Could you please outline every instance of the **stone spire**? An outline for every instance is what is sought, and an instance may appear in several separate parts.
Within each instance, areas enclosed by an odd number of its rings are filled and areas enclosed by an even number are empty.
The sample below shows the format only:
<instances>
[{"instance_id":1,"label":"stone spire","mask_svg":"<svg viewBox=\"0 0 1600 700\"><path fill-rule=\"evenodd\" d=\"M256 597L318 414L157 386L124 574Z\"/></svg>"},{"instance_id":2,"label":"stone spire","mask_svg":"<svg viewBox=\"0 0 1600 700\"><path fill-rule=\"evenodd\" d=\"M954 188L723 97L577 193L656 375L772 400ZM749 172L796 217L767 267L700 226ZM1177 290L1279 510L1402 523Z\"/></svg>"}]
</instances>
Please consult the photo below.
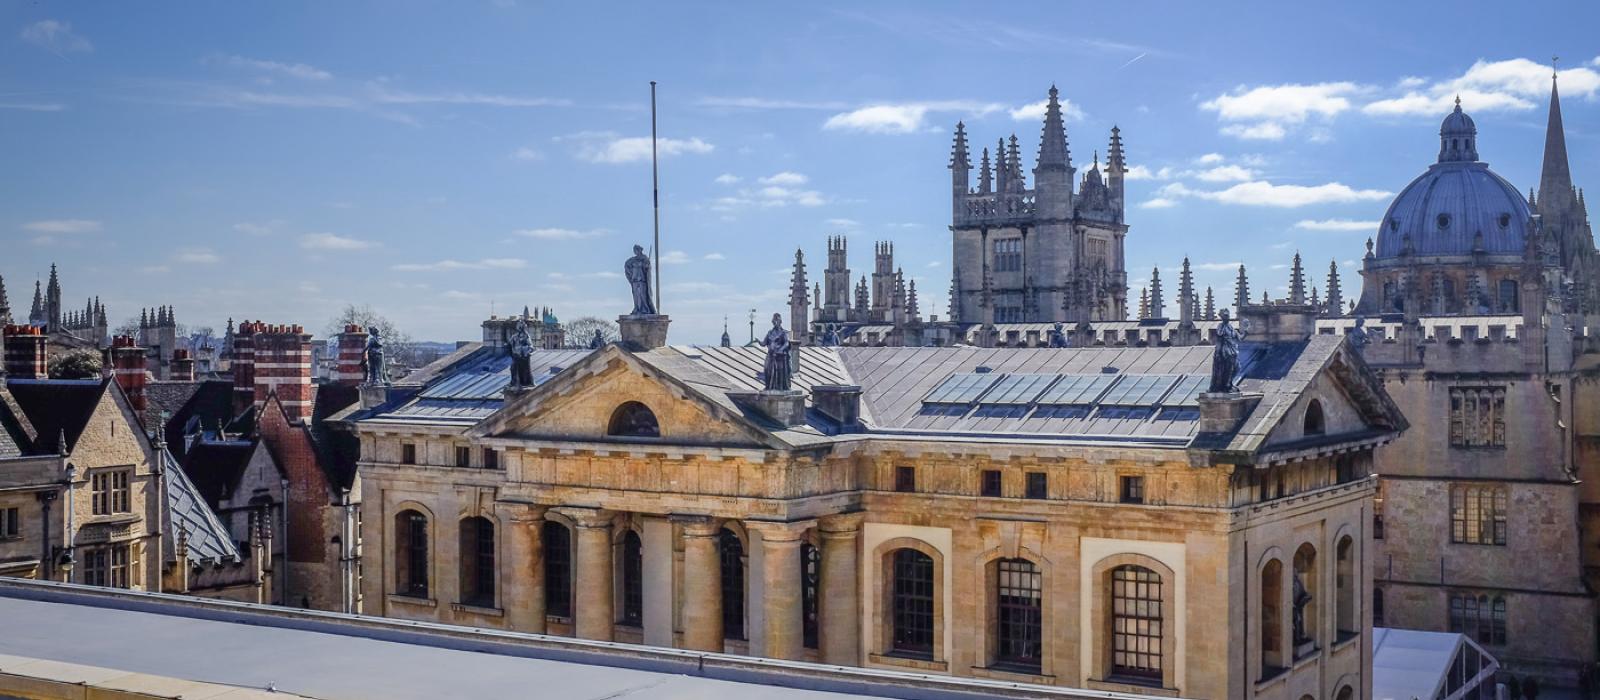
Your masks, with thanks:
<instances>
[{"instance_id":1,"label":"stone spire","mask_svg":"<svg viewBox=\"0 0 1600 700\"><path fill-rule=\"evenodd\" d=\"M57 271L57 266L52 264L48 283L46 287L45 298L45 311L48 330L53 331L60 329L62 317L62 294Z\"/></svg>"},{"instance_id":2,"label":"stone spire","mask_svg":"<svg viewBox=\"0 0 1600 700\"><path fill-rule=\"evenodd\" d=\"M29 319L29 324L34 325L42 325L46 322L44 301L41 282L36 279L35 292L33 296Z\"/></svg>"},{"instance_id":3,"label":"stone spire","mask_svg":"<svg viewBox=\"0 0 1600 700\"><path fill-rule=\"evenodd\" d=\"M1057 88L1053 85L1049 90L1035 176L1040 172L1047 169L1056 169L1067 170L1071 168L1070 155Z\"/></svg>"},{"instance_id":4,"label":"stone spire","mask_svg":"<svg viewBox=\"0 0 1600 700\"><path fill-rule=\"evenodd\" d=\"M1010 191L1021 192L1027 187L1022 175L1019 144L1016 134L1011 134L1006 156L1008 173L1007 184Z\"/></svg>"},{"instance_id":5,"label":"stone spire","mask_svg":"<svg viewBox=\"0 0 1600 700\"><path fill-rule=\"evenodd\" d=\"M1123 145L1120 133L1120 129L1116 126L1112 126L1106 170L1106 183L1108 190L1111 207L1120 222L1124 209L1124 181L1127 170L1124 157Z\"/></svg>"},{"instance_id":6,"label":"stone spire","mask_svg":"<svg viewBox=\"0 0 1600 700\"><path fill-rule=\"evenodd\" d=\"M1195 295L1190 260L1187 256L1183 260L1180 273L1179 288L1180 321L1181 325L1191 325L1194 320L1194 311L1198 301Z\"/></svg>"},{"instance_id":7,"label":"stone spire","mask_svg":"<svg viewBox=\"0 0 1600 700\"><path fill-rule=\"evenodd\" d=\"M1150 293L1149 304L1150 318L1165 318L1163 292L1159 275L1159 268L1153 268L1149 288Z\"/></svg>"},{"instance_id":8,"label":"stone spire","mask_svg":"<svg viewBox=\"0 0 1600 700\"><path fill-rule=\"evenodd\" d=\"M727 316L725 314L724 321L724 326L720 341L720 346L725 348L732 347L731 338L728 328Z\"/></svg>"},{"instance_id":9,"label":"stone spire","mask_svg":"<svg viewBox=\"0 0 1600 700\"><path fill-rule=\"evenodd\" d=\"M909 320L919 320L920 313L915 280L908 282L906 308L906 313Z\"/></svg>"},{"instance_id":10,"label":"stone spire","mask_svg":"<svg viewBox=\"0 0 1600 700\"><path fill-rule=\"evenodd\" d=\"M1149 292L1148 288L1141 288L1140 293L1139 310L1138 314L1139 320L1150 319Z\"/></svg>"},{"instance_id":11,"label":"stone spire","mask_svg":"<svg viewBox=\"0 0 1600 700\"><path fill-rule=\"evenodd\" d=\"M1035 207L1038 216L1048 219L1064 219L1072 216L1073 172L1057 89L1053 85L1050 90L1034 175ZM1013 136L1011 148L1016 149L1016 140Z\"/></svg>"},{"instance_id":12,"label":"stone spire","mask_svg":"<svg viewBox=\"0 0 1600 700\"><path fill-rule=\"evenodd\" d=\"M981 159L979 169L979 183L978 190L979 194L990 194L993 190L993 177L994 173L991 169L989 149L983 148L981 155Z\"/></svg>"},{"instance_id":13,"label":"stone spire","mask_svg":"<svg viewBox=\"0 0 1600 700\"><path fill-rule=\"evenodd\" d=\"M1310 305L1314 307L1321 307L1321 301L1319 297L1319 290L1314 284L1311 288L1310 297Z\"/></svg>"},{"instance_id":14,"label":"stone spire","mask_svg":"<svg viewBox=\"0 0 1600 700\"><path fill-rule=\"evenodd\" d=\"M10 304L8 298L4 284L3 276L0 276L0 325L7 325L12 323Z\"/></svg>"},{"instance_id":15,"label":"stone spire","mask_svg":"<svg viewBox=\"0 0 1600 700\"><path fill-rule=\"evenodd\" d=\"M1302 305L1306 303L1306 279L1300 253L1296 252L1292 262L1289 290L1289 303L1295 305Z\"/></svg>"},{"instance_id":16,"label":"stone spire","mask_svg":"<svg viewBox=\"0 0 1600 700\"><path fill-rule=\"evenodd\" d=\"M814 283L813 287L812 302L813 313L820 319L822 311L822 292L820 283Z\"/></svg>"},{"instance_id":17,"label":"stone spire","mask_svg":"<svg viewBox=\"0 0 1600 700\"><path fill-rule=\"evenodd\" d=\"M1011 176L1004 137L998 139L995 155L994 166L995 180L994 184L996 193L1009 191Z\"/></svg>"},{"instance_id":18,"label":"stone spire","mask_svg":"<svg viewBox=\"0 0 1600 700\"><path fill-rule=\"evenodd\" d=\"M807 336L810 325L808 316L809 302L808 298L809 286L807 282L803 251L797 248L792 274L789 302L790 310L790 332L795 338L803 341Z\"/></svg>"},{"instance_id":19,"label":"stone spire","mask_svg":"<svg viewBox=\"0 0 1600 700\"><path fill-rule=\"evenodd\" d=\"M1217 320L1213 289L1209 285L1206 289L1202 318L1207 321L1212 321Z\"/></svg>"},{"instance_id":20,"label":"stone spire","mask_svg":"<svg viewBox=\"0 0 1600 700\"><path fill-rule=\"evenodd\" d=\"M1249 287L1245 265L1241 263L1238 269L1235 293L1235 311L1236 315L1242 311L1243 307L1249 305Z\"/></svg>"},{"instance_id":21,"label":"stone spire","mask_svg":"<svg viewBox=\"0 0 1600 700\"><path fill-rule=\"evenodd\" d=\"M958 122L954 138L951 161L949 166L952 174L952 209L953 217L958 221L963 214L966 206L966 197L969 193L971 164L969 160L968 147L963 122Z\"/></svg>"},{"instance_id":22,"label":"stone spire","mask_svg":"<svg viewBox=\"0 0 1600 700\"><path fill-rule=\"evenodd\" d=\"M862 315L862 320L866 320L866 316L870 310L870 302L867 282L864 274L860 279L855 291L855 304L857 314Z\"/></svg>"},{"instance_id":23,"label":"stone spire","mask_svg":"<svg viewBox=\"0 0 1600 700\"><path fill-rule=\"evenodd\" d=\"M1571 200L1573 185L1570 172L1556 76L1553 72L1542 168L1538 192L1539 211L1547 217L1553 214L1560 215Z\"/></svg>"},{"instance_id":24,"label":"stone spire","mask_svg":"<svg viewBox=\"0 0 1600 700\"><path fill-rule=\"evenodd\" d=\"M1327 281L1326 309L1328 315L1335 316L1342 315L1343 305L1342 288L1339 275L1338 264L1336 260L1330 260L1329 271Z\"/></svg>"}]
</instances>

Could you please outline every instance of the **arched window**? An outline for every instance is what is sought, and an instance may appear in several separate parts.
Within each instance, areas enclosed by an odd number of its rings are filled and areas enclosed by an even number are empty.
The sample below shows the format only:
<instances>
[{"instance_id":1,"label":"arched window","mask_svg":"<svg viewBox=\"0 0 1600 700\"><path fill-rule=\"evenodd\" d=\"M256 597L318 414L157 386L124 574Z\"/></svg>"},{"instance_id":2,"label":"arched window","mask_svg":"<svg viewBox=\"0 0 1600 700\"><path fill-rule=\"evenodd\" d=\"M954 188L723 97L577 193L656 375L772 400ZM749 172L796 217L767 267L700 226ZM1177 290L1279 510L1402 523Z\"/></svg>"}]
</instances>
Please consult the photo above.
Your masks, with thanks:
<instances>
[{"instance_id":1,"label":"arched window","mask_svg":"<svg viewBox=\"0 0 1600 700\"><path fill-rule=\"evenodd\" d=\"M571 618L572 614L572 543L570 530L560 522L546 521L542 527L541 536L543 548L546 614L551 616Z\"/></svg>"},{"instance_id":2,"label":"arched window","mask_svg":"<svg viewBox=\"0 0 1600 700\"><path fill-rule=\"evenodd\" d=\"M1504 596L1491 596L1483 594L1457 593L1450 596L1450 631L1464 634L1481 644L1490 645L1502 645L1506 643L1506 602Z\"/></svg>"},{"instance_id":3,"label":"arched window","mask_svg":"<svg viewBox=\"0 0 1600 700\"><path fill-rule=\"evenodd\" d=\"M655 438L660 437L659 424L653 412L642 403L630 401L619 406L612 414L607 432L608 436Z\"/></svg>"},{"instance_id":4,"label":"arched window","mask_svg":"<svg viewBox=\"0 0 1600 700\"><path fill-rule=\"evenodd\" d=\"M421 598L427 598L429 594L429 560L428 521L426 516L416 510L405 510L396 515L395 531L396 535L395 569L397 576L397 594Z\"/></svg>"},{"instance_id":5,"label":"arched window","mask_svg":"<svg viewBox=\"0 0 1600 700\"><path fill-rule=\"evenodd\" d=\"M818 602L820 587L820 553L817 547L805 542L800 546L801 605L803 646L812 650L819 647L819 633Z\"/></svg>"},{"instance_id":6,"label":"arched window","mask_svg":"<svg viewBox=\"0 0 1600 700\"><path fill-rule=\"evenodd\" d=\"M459 557L460 561L459 582L460 602L465 605L493 608L495 601L495 539L493 523L482 517L468 517L459 523Z\"/></svg>"},{"instance_id":7,"label":"arched window","mask_svg":"<svg viewBox=\"0 0 1600 700\"><path fill-rule=\"evenodd\" d=\"M1518 281L1510 279L1500 280L1498 287L1498 303L1500 312L1514 313L1520 310Z\"/></svg>"},{"instance_id":8,"label":"arched window","mask_svg":"<svg viewBox=\"0 0 1600 700\"><path fill-rule=\"evenodd\" d=\"M1303 436L1314 436L1323 435L1325 431L1325 419L1324 412L1319 400L1312 399L1306 407L1303 423Z\"/></svg>"},{"instance_id":9,"label":"arched window","mask_svg":"<svg viewBox=\"0 0 1600 700\"><path fill-rule=\"evenodd\" d=\"M1040 672L1042 653L1042 574L1032 562L1022 559L1001 559L996 564L995 621L995 664L1035 674Z\"/></svg>"},{"instance_id":10,"label":"arched window","mask_svg":"<svg viewBox=\"0 0 1600 700\"><path fill-rule=\"evenodd\" d=\"M1275 676L1286 667L1283 645L1282 589L1283 569L1280 560L1272 559L1262 568L1260 587L1261 609L1259 617L1260 627L1262 680Z\"/></svg>"},{"instance_id":11,"label":"arched window","mask_svg":"<svg viewBox=\"0 0 1600 700\"><path fill-rule=\"evenodd\" d=\"M1163 678L1162 642L1164 633L1162 581L1158 573L1142 567L1125 564L1111 571L1111 673L1113 678L1126 678L1160 684Z\"/></svg>"},{"instance_id":12,"label":"arched window","mask_svg":"<svg viewBox=\"0 0 1600 700\"><path fill-rule=\"evenodd\" d=\"M1305 543L1296 551L1293 562L1294 577L1291 582L1291 604L1295 612L1291 618L1293 635L1292 640L1296 648L1295 658L1300 658L1300 648L1310 645L1314 646L1319 642L1321 599L1320 581L1317 565L1317 553L1310 543Z\"/></svg>"},{"instance_id":13,"label":"arched window","mask_svg":"<svg viewBox=\"0 0 1600 700\"><path fill-rule=\"evenodd\" d=\"M730 639L742 640L746 638L745 625L745 585L744 552L743 544L737 534L725 528L720 533L719 541L723 628L725 638Z\"/></svg>"},{"instance_id":14,"label":"arched window","mask_svg":"<svg viewBox=\"0 0 1600 700\"><path fill-rule=\"evenodd\" d=\"M1372 607L1373 623L1374 627L1381 627L1385 626L1384 596L1382 588L1374 588L1373 594Z\"/></svg>"},{"instance_id":15,"label":"arched window","mask_svg":"<svg viewBox=\"0 0 1600 700\"><path fill-rule=\"evenodd\" d=\"M934 562L930 556L914 549L902 548L892 554L892 593L891 597L892 653L932 659L934 648L935 615L934 610Z\"/></svg>"},{"instance_id":16,"label":"arched window","mask_svg":"<svg viewBox=\"0 0 1600 700\"><path fill-rule=\"evenodd\" d=\"M623 591L620 624L638 627L642 625L643 599L642 543L638 533L630 529L624 533L621 562Z\"/></svg>"},{"instance_id":17,"label":"arched window","mask_svg":"<svg viewBox=\"0 0 1600 700\"><path fill-rule=\"evenodd\" d=\"M1336 610L1337 625L1340 639L1346 639L1359 634L1359 623L1355 611L1356 589L1359 583L1355 575L1356 567L1353 538L1346 536L1340 540L1336 547Z\"/></svg>"},{"instance_id":18,"label":"arched window","mask_svg":"<svg viewBox=\"0 0 1600 700\"><path fill-rule=\"evenodd\" d=\"M1336 695L1336 700L1353 700L1353 690L1352 686L1346 685L1340 689Z\"/></svg>"}]
</instances>

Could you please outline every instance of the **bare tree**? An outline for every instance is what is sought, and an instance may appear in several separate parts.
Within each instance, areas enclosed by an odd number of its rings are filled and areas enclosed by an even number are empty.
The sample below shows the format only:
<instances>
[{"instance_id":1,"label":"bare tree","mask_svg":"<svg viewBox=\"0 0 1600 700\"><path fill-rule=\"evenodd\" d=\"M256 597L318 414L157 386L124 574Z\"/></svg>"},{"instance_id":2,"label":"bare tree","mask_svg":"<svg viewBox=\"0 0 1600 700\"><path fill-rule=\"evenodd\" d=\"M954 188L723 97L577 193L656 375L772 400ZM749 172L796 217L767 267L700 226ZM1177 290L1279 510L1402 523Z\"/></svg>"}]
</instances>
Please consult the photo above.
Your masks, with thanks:
<instances>
[{"instance_id":1,"label":"bare tree","mask_svg":"<svg viewBox=\"0 0 1600 700\"><path fill-rule=\"evenodd\" d=\"M329 321L326 328L326 334L331 337L343 332L347 325L358 325L369 331L376 329L383 339L384 347L391 366L418 367L419 354L417 346L412 337L368 305L347 304L338 315Z\"/></svg>"},{"instance_id":2,"label":"bare tree","mask_svg":"<svg viewBox=\"0 0 1600 700\"><path fill-rule=\"evenodd\" d=\"M569 348L588 348L596 330L600 331L602 337L605 342L613 342L621 338L618 326L615 322L591 316L574 318L564 324L565 338L565 345Z\"/></svg>"}]
</instances>

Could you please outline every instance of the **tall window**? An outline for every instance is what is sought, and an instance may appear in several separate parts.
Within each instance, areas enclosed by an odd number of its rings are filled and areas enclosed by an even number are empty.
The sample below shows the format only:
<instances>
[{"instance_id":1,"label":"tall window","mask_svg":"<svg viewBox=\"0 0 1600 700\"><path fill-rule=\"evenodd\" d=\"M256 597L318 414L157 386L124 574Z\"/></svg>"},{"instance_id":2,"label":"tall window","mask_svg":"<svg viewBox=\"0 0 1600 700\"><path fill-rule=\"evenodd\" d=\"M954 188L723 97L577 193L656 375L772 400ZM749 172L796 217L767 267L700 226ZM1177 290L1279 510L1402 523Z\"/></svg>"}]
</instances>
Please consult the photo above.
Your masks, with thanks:
<instances>
[{"instance_id":1,"label":"tall window","mask_svg":"<svg viewBox=\"0 0 1600 700\"><path fill-rule=\"evenodd\" d=\"M1162 580L1156 572L1139 566L1123 565L1111 571L1111 676L1161 682L1163 669L1162 642L1164 631L1162 603Z\"/></svg>"},{"instance_id":2,"label":"tall window","mask_svg":"<svg viewBox=\"0 0 1600 700\"><path fill-rule=\"evenodd\" d=\"M994 254L993 269L997 272L1018 272L1022 270L1022 242L1020 238L999 239L994 242Z\"/></svg>"},{"instance_id":3,"label":"tall window","mask_svg":"<svg viewBox=\"0 0 1600 700\"><path fill-rule=\"evenodd\" d=\"M891 648L894 653L931 659L934 649L934 565L931 557L914 549L898 549L892 556L893 569L891 610L892 630Z\"/></svg>"},{"instance_id":4,"label":"tall window","mask_svg":"<svg viewBox=\"0 0 1600 700\"><path fill-rule=\"evenodd\" d=\"M630 529L624 533L622 553L623 601L620 623L636 627L642 625L643 599L643 579L642 544L638 533Z\"/></svg>"},{"instance_id":5,"label":"tall window","mask_svg":"<svg viewBox=\"0 0 1600 700\"><path fill-rule=\"evenodd\" d=\"M800 548L802 624L803 644L805 648L816 649L819 645L819 633L818 602L820 590L820 554L819 549L809 543L802 543Z\"/></svg>"},{"instance_id":6,"label":"tall window","mask_svg":"<svg viewBox=\"0 0 1600 700\"><path fill-rule=\"evenodd\" d=\"M15 507L9 508L0 508L0 539L12 539L21 537L20 523L20 509Z\"/></svg>"},{"instance_id":7,"label":"tall window","mask_svg":"<svg viewBox=\"0 0 1600 700\"><path fill-rule=\"evenodd\" d=\"M1029 472L1026 474L1025 491L1025 496L1029 499L1047 499L1048 489L1047 473L1043 472Z\"/></svg>"},{"instance_id":8,"label":"tall window","mask_svg":"<svg viewBox=\"0 0 1600 700\"><path fill-rule=\"evenodd\" d=\"M745 578L743 545L737 534L724 527L719 536L720 580L722 596L722 614L725 638L741 640L746 638L745 627Z\"/></svg>"},{"instance_id":9,"label":"tall window","mask_svg":"<svg viewBox=\"0 0 1600 700\"><path fill-rule=\"evenodd\" d=\"M1032 562L1021 559L1003 559L997 562L996 621L996 664L1005 667L1012 667L1031 673L1038 673L1041 667L1042 649L1042 575Z\"/></svg>"},{"instance_id":10,"label":"tall window","mask_svg":"<svg viewBox=\"0 0 1600 700\"><path fill-rule=\"evenodd\" d=\"M84 556L84 584L127 589L131 587L131 546L125 544L89 549Z\"/></svg>"},{"instance_id":11,"label":"tall window","mask_svg":"<svg viewBox=\"0 0 1600 700\"><path fill-rule=\"evenodd\" d=\"M1452 387L1450 391L1450 444L1455 447L1482 448L1503 448L1505 444L1505 387Z\"/></svg>"},{"instance_id":12,"label":"tall window","mask_svg":"<svg viewBox=\"0 0 1600 700\"><path fill-rule=\"evenodd\" d=\"M572 545L570 532L566 526L554 521L547 521L542 525L541 536L543 548L546 607L546 615L571 618L572 614Z\"/></svg>"},{"instance_id":13,"label":"tall window","mask_svg":"<svg viewBox=\"0 0 1600 700\"><path fill-rule=\"evenodd\" d=\"M396 554L397 594L425 598L429 595L429 561L428 522L426 516L414 510L404 510L396 516Z\"/></svg>"},{"instance_id":14,"label":"tall window","mask_svg":"<svg viewBox=\"0 0 1600 700\"><path fill-rule=\"evenodd\" d=\"M91 474L91 489L92 511L93 515L105 515L131 513L131 470L123 469L115 470L97 470Z\"/></svg>"},{"instance_id":15,"label":"tall window","mask_svg":"<svg viewBox=\"0 0 1600 700\"><path fill-rule=\"evenodd\" d=\"M1506 643L1506 602L1504 596L1490 596L1481 594L1457 593L1450 596L1450 631L1467 635L1481 644L1502 645Z\"/></svg>"},{"instance_id":16,"label":"tall window","mask_svg":"<svg viewBox=\"0 0 1600 700\"><path fill-rule=\"evenodd\" d=\"M417 460L416 445L409 443L405 443L401 445L401 464L416 464Z\"/></svg>"},{"instance_id":17,"label":"tall window","mask_svg":"<svg viewBox=\"0 0 1600 700\"><path fill-rule=\"evenodd\" d=\"M1506 523L1507 499L1504 487L1489 485L1464 485L1458 484L1451 487L1451 497L1452 543L1490 545L1506 545Z\"/></svg>"},{"instance_id":18,"label":"tall window","mask_svg":"<svg viewBox=\"0 0 1600 700\"><path fill-rule=\"evenodd\" d=\"M1520 312L1518 281L1508 279L1499 281L1498 288L1498 298L1499 308L1501 312L1511 313Z\"/></svg>"},{"instance_id":19,"label":"tall window","mask_svg":"<svg viewBox=\"0 0 1600 700\"><path fill-rule=\"evenodd\" d=\"M916 491L916 471L914 466L896 466L894 474L894 490L898 492L912 492Z\"/></svg>"},{"instance_id":20,"label":"tall window","mask_svg":"<svg viewBox=\"0 0 1600 700\"><path fill-rule=\"evenodd\" d=\"M498 452L491 448L486 447L482 449L482 467L485 469L499 469L499 459Z\"/></svg>"},{"instance_id":21,"label":"tall window","mask_svg":"<svg viewBox=\"0 0 1600 700\"><path fill-rule=\"evenodd\" d=\"M983 470L981 474L980 495L986 497L1000 497L1002 494L1002 473L998 470Z\"/></svg>"},{"instance_id":22,"label":"tall window","mask_svg":"<svg viewBox=\"0 0 1600 700\"><path fill-rule=\"evenodd\" d=\"M493 523L483 517L470 517L461 521L459 537L460 573L460 588L461 604L493 608L495 601L495 540Z\"/></svg>"},{"instance_id":23,"label":"tall window","mask_svg":"<svg viewBox=\"0 0 1600 700\"><path fill-rule=\"evenodd\" d=\"M613 436L643 438L660 438L659 424L655 415L648 407L638 402L630 401L622 404L614 411L608 426L607 434Z\"/></svg>"},{"instance_id":24,"label":"tall window","mask_svg":"<svg viewBox=\"0 0 1600 700\"><path fill-rule=\"evenodd\" d=\"M1261 609L1259 617L1260 628L1262 679L1270 678L1286 667L1283 651L1282 628L1282 605L1283 566L1279 560L1273 559L1262 568L1260 585Z\"/></svg>"},{"instance_id":25,"label":"tall window","mask_svg":"<svg viewBox=\"0 0 1600 700\"><path fill-rule=\"evenodd\" d=\"M1373 623L1374 627L1381 627L1385 626L1384 598L1382 589L1378 588L1374 588L1372 605L1373 603Z\"/></svg>"},{"instance_id":26,"label":"tall window","mask_svg":"<svg viewBox=\"0 0 1600 700\"><path fill-rule=\"evenodd\" d=\"M1360 629L1355 611L1356 589L1359 583L1355 575L1356 567L1353 537L1343 537L1336 548L1336 623L1341 639L1358 634Z\"/></svg>"},{"instance_id":27,"label":"tall window","mask_svg":"<svg viewBox=\"0 0 1600 700\"><path fill-rule=\"evenodd\" d=\"M471 456L471 449L467 446L457 446L455 449L455 465L460 468L465 468L470 466Z\"/></svg>"}]
</instances>

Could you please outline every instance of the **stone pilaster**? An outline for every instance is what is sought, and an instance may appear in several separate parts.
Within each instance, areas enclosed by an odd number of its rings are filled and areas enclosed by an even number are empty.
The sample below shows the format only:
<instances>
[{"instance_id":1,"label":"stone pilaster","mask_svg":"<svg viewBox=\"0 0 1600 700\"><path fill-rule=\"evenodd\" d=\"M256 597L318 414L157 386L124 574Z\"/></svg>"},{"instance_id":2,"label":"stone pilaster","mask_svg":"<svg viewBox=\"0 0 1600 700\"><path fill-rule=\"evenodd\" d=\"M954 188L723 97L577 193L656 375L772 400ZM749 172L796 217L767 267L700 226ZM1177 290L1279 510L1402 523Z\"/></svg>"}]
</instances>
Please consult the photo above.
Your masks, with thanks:
<instances>
[{"instance_id":1,"label":"stone pilaster","mask_svg":"<svg viewBox=\"0 0 1600 700\"><path fill-rule=\"evenodd\" d=\"M673 565L674 560L673 524L668 518L657 516L644 516L643 521L643 642L648 645L671 648L674 644L673 624L675 605Z\"/></svg>"},{"instance_id":2,"label":"stone pilaster","mask_svg":"<svg viewBox=\"0 0 1600 700\"><path fill-rule=\"evenodd\" d=\"M579 638L604 641L612 641L615 619L611 533L613 512L588 508L561 508L557 511L571 518L577 527L576 540L576 572L575 595L576 603L574 633Z\"/></svg>"},{"instance_id":3,"label":"stone pilaster","mask_svg":"<svg viewBox=\"0 0 1600 700\"><path fill-rule=\"evenodd\" d=\"M855 513L829 516L819 519L818 526L821 543L821 582L819 596L819 641L823 663L851 666L861 665L861 620L859 600L859 577L860 566L859 545L862 515Z\"/></svg>"},{"instance_id":4,"label":"stone pilaster","mask_svg":"<svg viewBox=\"0 0 1600 700\"><path fill-rule=\"evenodd\" d=\"M810 520L796 523L746 522L746 529L760 533L762 552L762 595L760 600L764 628L758 632L763 638L763 655L770 658L795 660L800 658L803 648L802 608L799 552L804 532L813 524Z\"/></svg>"},{"instance_id":5,"label":"stone pilaster","mask_svg":"<svg viewBox=\"0 0 1600 700\"><path fill-rule=\"evenodd\" d=\"M499 506L502 514L501 521L507 524L509 562L502 569L503 574L501 583L508 627L516 632L546 633L546 618L542 532L545 506L503 503Z\"/></svg>"},{"instance_id":6,"label":"stone pilaster","mask_svg":"<svg viewBox=\"0 0 1600 700\"><path fill-rule=\"evenodd\" d=\"M674 520L682 526L684 542L684 561L682 614L682 648L700 651L722 652L724 638L718 541L721 526L718 520L702 516L675 516Z\"/></svg>"}]
</instances>

